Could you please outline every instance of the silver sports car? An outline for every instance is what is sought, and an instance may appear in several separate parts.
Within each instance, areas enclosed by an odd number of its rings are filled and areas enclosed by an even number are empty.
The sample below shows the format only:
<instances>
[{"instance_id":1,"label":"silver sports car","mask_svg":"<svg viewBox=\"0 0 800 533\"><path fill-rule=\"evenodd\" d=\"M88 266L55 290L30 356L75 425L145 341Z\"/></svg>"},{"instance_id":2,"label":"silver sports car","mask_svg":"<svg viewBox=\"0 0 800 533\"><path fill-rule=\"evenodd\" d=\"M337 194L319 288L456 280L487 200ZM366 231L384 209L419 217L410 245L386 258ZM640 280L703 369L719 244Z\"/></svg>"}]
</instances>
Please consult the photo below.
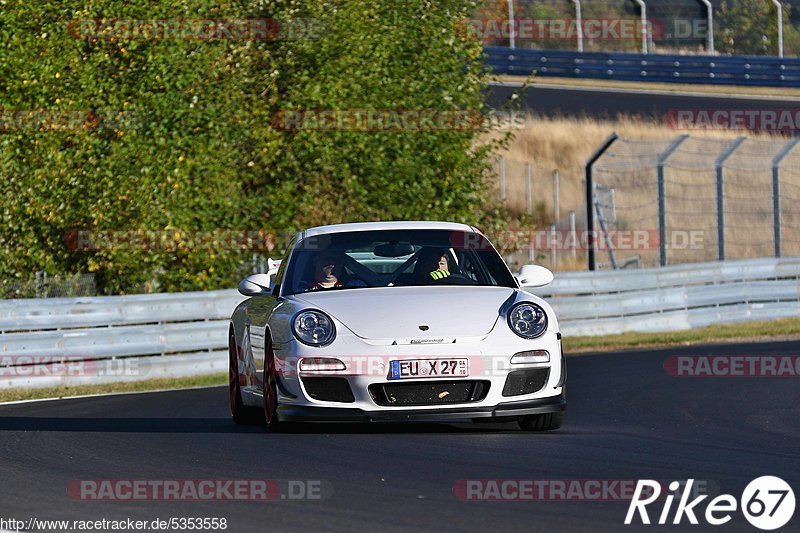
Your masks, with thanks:
<instances>
[{"instance_id":1,"label":"silver sports car","mask_svg":"<svg viewBox=\"0 0 800 533\"><path fill-rule=\"evenodd\" d=\"M309 229L298 234L269 273L247 277L238 288L248 298L233 311L229 333L231 414L238 424L265 420L270 429L278 429L290 421L516 421L524 430L553 430L564 422L566 370L557 318L546 301L520 289L550 284L554 275L543 267L527 265L515 277L483 233L468 225L437 222L380 222L336 225Z\"/></svg>"}]
</instances>

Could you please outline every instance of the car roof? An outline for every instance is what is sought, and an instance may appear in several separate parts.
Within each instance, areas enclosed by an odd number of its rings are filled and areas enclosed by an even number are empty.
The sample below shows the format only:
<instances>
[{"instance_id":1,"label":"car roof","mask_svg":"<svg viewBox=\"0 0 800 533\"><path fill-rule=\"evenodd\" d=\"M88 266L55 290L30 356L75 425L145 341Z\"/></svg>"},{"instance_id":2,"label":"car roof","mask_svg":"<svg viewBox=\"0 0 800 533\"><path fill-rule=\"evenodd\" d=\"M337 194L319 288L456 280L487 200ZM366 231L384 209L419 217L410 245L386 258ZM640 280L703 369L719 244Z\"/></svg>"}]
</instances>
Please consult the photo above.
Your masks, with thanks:
<instances>
[{"instance_id":1,"label":"car roof","mask_svg":"<svg viewBox=\"0 0 800 533\"><path fill-rule=\"evenodd\" d=\"M448 222L430 221L391 221L389 222L376 222L350 223L315 227L305 230L302 235L302 238L318 236L327 234L353 232L384 230L437 230L481 233L474 227L465 224Z\"/></svg>"}]
</instances>

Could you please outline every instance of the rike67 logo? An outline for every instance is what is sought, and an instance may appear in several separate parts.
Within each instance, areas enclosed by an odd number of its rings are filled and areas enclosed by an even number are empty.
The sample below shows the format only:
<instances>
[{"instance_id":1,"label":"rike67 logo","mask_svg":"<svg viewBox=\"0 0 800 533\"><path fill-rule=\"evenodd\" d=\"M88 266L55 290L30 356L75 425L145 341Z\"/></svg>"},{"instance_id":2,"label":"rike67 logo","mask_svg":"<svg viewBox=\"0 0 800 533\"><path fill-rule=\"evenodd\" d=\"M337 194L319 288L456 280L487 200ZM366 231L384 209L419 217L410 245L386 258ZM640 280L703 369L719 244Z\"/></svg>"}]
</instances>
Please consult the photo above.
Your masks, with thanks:
<instances>
[{"instance_id":1,"label":"rike67 logo","mask_svg":"<svg viewBox=\"0 0 800 533\"><path fill-rule=\"evenodd\" d=\"M647 507L657 501L663 504L656 523L660 525L668 524L672 515L672 524L679 525L685 517L690 524L698 525L698 514L710 525L717 526L730 522L739 508L749 523L760 530L775 530L787 524L794 514L796 502L794 493L790 485L780 478L772 476L764 476L751 481L744 490L739 501L732 495L722 493L706 503L704 514L699 508L708 495L699 495L690 501L694 479L689 479L685 484L674 480L669 486L669 493L662 497L662 485L656 480L639 480L629 507L624 524L631 525L637 515L642 524L649 525L651 520ZM677 498L678 502L673 515L672 506Z\"/></svg>"}]
</instances>

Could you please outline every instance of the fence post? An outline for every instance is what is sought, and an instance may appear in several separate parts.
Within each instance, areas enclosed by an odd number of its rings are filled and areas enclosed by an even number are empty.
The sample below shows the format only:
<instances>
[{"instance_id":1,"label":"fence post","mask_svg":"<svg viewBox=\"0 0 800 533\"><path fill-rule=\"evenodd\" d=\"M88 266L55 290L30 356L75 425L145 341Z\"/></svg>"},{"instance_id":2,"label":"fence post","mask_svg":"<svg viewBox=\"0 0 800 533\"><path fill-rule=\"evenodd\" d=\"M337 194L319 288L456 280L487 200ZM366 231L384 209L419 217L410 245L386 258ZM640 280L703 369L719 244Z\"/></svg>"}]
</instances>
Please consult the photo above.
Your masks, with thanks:
<instances>
[{"instance_id":1,"label":"fence post","mask_svg":"<svg viewBox=\"0 0 800 533\"><path fill-rule=\"evenodd\" d=\"M576 20L578 28L577 35L577 52L584 52L584 35L583 30L582 9L581 0L573 0L575 5L576 13Z\"/></svg>"},{"instance_id":2,"label":"fence post","mask_svg":"<svg viewBox=\"0 0 800 533\"><path fill-rule=\"evenodd\" d=\"M777 8L778 14L778 56L782 58L784 55L784 36L783 13L783 6L780 0L772 0Z\"/></svg>"},{"instance_id":3,"label":"fence post","mask_svg":"<svg viewBox=\"0 0 800 533\"><path fill-rule=\"evenodd\" d=\"M554 191L554 224L557 224L560 217L560 177L559 172L557 169L553 171Z\"/></svg>"},{"instance_id":4,"label":"fence post","mask_svg":"<svg viewBox=\"0 0 800 533\"><path fill-rule=\"evenodd\" d=\"M576 226L576 215L575 211L570 211L569 222L570 248L572 257L574 263L577 259L577 246L576 239L577 241Z\"/></svg>"},{"instance_id":5,"label":"fence post","mask_svg":"<svg viewBox=\"0 0 800 533\"><path fill-rule=\"evenodd\" d=\"M511 50L515 49L516 45L516 40L514 4L514 0L508 0L508 6L509 28L509 43Z\"/></svg>"},{"instance_id":6,"label":"fence post","mask_svg":"<svg viewBox=\"0 0 800 533\"><path fill-rule=\"evenodd\" d=\"M499 176L500 196L501 201L504 205L506 201L506 184L505 161L505 157L501 155L498 159L499 169Z\"/></svg>"},{"instance_id":7,"label":"fence post","mask_svg":"<svg viewBox=\"0 0 800 533\"><path fill-rule=\"evenodd\" d=\"M552 270L557 270L557 242L556 225L551 225L549 234L550 238L551 258L551 264Z\"/></svg>"},{"instance_id":8,"label":"fence post","mask_svg":"<svg viewBox=\"0 0 800 533\"><path fill-rule=\"evenodd\" d=\"M665 180L664 169L667 160L689 136L683 135L673 141L670 145L658 158L657 174L658 200L659 245L660 255L660 266L666 266L667 262L667 252L666 245L667 241L666 230Z\"/></svg>"},{"instance_id":9,"label":"fence post","mask_svg":"<svg viewBox=\"0 0 800 533\"><path fill-rule=\"evenodd\" d=\"M738 148L746 139L745 137L739 137L731 143L716 161L717 216L718 234L718 257L719 261L725 261L725 256L724 199L724 163Z\"/></svg>"},{"instance_id":10,"label":"fence post","mask_svg":"<svg viewBox=\"0 0 800 533\"><path fill-rule=\"evenodd\" d=\"M648 31L647 10L646 5L644 0L633 0L640 6L641 14L641 21L642 53L646 55L648 52Z\"/></svg>"},{"instance_id":11,"label":"fence post","mask_svg":"<svg viewBox=\"0 0 800 533\"><path fill-rule=\"evenodd\" d=\"M713 14L713 6L709 0L699 0L706 6L707 12L708 35L707 38L707 51L706 49L708 55L714 55L715 53L714 21Z\"/></svg>"},{"instance_id":12,"label":"fence post","mask_svg":"<svg viewBox=\"0 0 800 533\"><path fill-rule=\"evenodd\" d=\"M619 138L616 133L612 133L587 161L585 167L586 222L586 229L587 255L588 269L592 271L596 270L595 248L594 237L594 203L593 198L594 194L593 171L593 166L603 155Z\"/></svg>"},{"instance_id":13,"label":"fence post","mask_svg":"<svg viewBox=\"0 0 800 533\"><path fill-rule=\"evenodd\" d=\"M800 138L796 138L788 142L775 157L772 164L773 190L773 209L774 231L774 243L775 257L779 259L782 255L782 235L781 212L780 175L780 166L782 162L793 150L800 142Z\"/></svg>"},{"instance_id":14,"label":"fence post","mask_svg":"<svg viewBox=\"0 0 800 533\"><path fill-rule=\"evenodd\" d=\"M529 215L533 213L532 184L532 166L530 163L526 163L525 167L526 183L526 211Z\"/></svg>"}]
</instances>

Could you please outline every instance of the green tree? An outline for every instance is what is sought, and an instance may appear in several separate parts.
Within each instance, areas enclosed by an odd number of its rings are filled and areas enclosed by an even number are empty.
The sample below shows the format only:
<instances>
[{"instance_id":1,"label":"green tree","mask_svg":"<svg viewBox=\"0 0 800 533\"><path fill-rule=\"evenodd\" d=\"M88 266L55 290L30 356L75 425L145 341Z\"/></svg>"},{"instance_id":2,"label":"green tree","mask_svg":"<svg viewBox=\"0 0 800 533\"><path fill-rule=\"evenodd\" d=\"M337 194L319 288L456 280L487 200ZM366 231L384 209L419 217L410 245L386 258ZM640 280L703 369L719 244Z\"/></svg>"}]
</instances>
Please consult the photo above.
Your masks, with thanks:
<instances>
[{"instance_id":1,"label":"green tree","mask_svg":"<svg viewBox=\"0 0 800 533\"><path fill-rule=\"evenodd\" d=\"M718 49L721 53L732 54L761 55L778 55L778 35L776 7L770 0L736 0L735 2L723 3L717 21L721 34L719 40ZM791 28L789 19L790 13L790 7L787 3L784 7L784 24L786 28Z\"/></svg>"}]
</instances>

